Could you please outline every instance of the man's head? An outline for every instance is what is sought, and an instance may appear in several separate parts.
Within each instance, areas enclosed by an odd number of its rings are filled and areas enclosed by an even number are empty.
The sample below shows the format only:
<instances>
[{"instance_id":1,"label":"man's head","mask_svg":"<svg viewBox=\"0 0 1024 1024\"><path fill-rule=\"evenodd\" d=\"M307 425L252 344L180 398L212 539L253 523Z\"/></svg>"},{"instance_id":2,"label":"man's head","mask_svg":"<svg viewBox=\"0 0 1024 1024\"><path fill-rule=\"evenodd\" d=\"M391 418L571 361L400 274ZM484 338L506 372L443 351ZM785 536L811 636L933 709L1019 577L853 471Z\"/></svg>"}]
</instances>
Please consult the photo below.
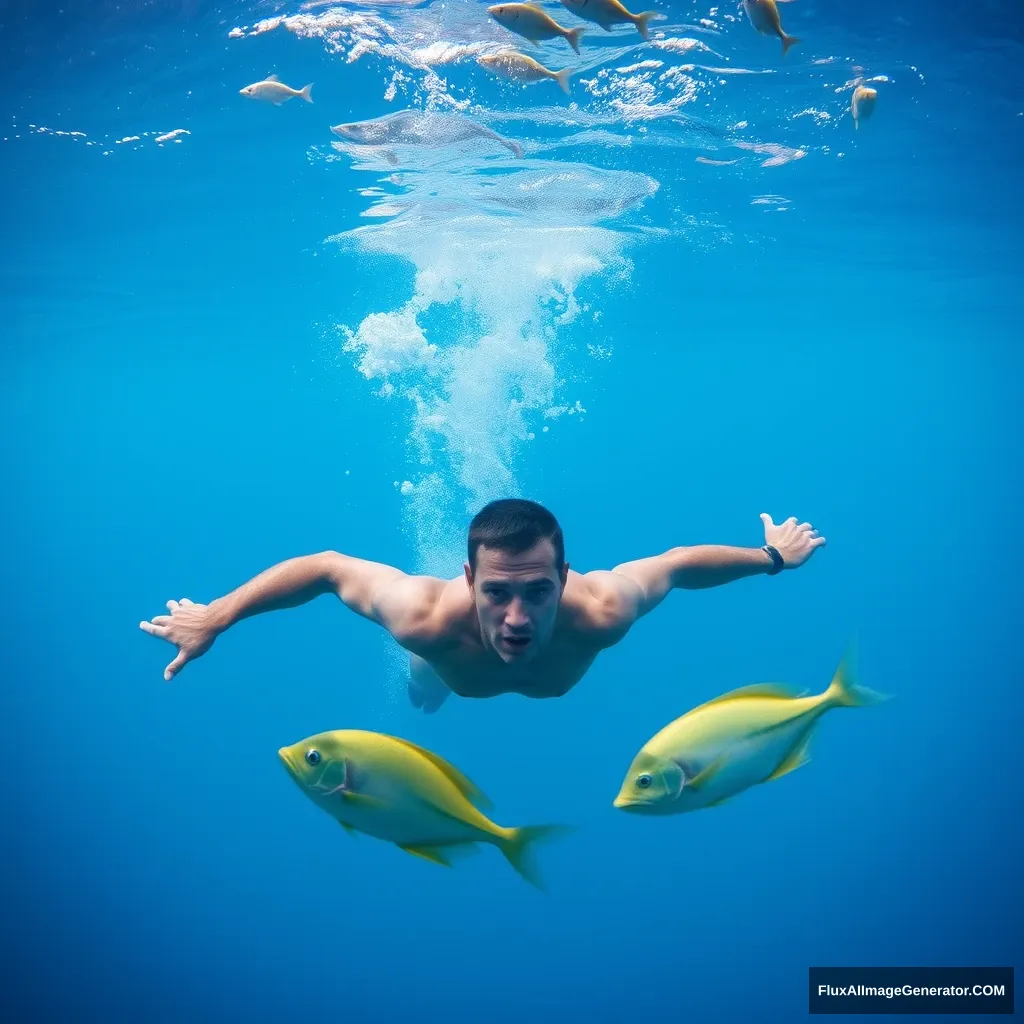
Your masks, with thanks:
<instances>
[{"instance_id":1,"label":"man's head","mask_svg":"<svg viewBox=\"0 0 1024 1024\"><path fill-rule=\"evenodd\" d=\"M464 566L467 582L474 599L484 641L507 663L531 660L551 636L568 571L561 528L553 515L541 505L524 499L501 499L490 503L478 512L470 524L468 539L468 560Z\"/></svg>"}]
</instances>

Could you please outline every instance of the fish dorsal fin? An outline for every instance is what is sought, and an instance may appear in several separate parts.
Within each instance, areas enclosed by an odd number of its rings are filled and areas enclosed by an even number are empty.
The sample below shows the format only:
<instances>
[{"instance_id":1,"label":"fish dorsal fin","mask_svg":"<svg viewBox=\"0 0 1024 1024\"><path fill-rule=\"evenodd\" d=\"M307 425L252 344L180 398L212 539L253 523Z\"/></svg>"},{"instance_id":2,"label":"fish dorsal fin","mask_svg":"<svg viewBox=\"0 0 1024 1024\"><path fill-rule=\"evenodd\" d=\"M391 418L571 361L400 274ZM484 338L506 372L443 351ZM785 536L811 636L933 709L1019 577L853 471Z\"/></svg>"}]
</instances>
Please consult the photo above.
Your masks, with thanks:
<instances>
[{"instance_id":1,"label":"fish dorsal fin","mask_svg":"<svg viewBox=\"0 0 1024 1024\"><path fill-rule=\"evenodd\" d=\"M792 699L795 695L781 684L769 683L755 683L732 690L711 699L698 706L694 710L729 701L739 699L758 697L781 699Z\"/></svg>"},{"instance_id":2,"label":"fish dorsal fin","mask_svg":"<svg viewBox=\"0 0 1024 1024\"><path fill-rule=\"evenodd\" d=\"M443 773L470 802L475 804L479 807L490 808L492 803L481 790L466 776L451 764L432 752L406 739L394 737L396 741L415 751L429 761Z\"/></svg>"},{"instance_id":3,"label":"fish dorsal fin","mask_svg":"<svg viewBox=\"0 0 1024 1024\"><path fill-rule=\"evenodd\" d=\"M272 73L266 77L265 81L274 82L278 82L279 80L278 76Z\"/></svg>"}]
</instances>

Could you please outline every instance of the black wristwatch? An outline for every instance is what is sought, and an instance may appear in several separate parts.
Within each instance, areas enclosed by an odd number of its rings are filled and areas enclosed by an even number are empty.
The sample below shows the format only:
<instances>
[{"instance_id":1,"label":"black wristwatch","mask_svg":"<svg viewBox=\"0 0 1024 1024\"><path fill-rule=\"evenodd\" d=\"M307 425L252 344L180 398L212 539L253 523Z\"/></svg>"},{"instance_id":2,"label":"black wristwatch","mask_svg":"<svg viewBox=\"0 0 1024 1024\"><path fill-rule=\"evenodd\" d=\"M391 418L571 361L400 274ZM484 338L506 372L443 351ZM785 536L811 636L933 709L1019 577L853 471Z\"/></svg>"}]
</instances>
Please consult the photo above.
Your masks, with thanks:
<instances>
[{"instance_id":1,"label":"black wristwatch","mask_svg":"<svg viewBox=\"0 0 1024 1024\"><path fill-rule=\"evenodd\" d=\"M784 561L781 555L776 548L770 545L764 545L762 549L771 559L773 564L771 569L767 570L767 575L775 575L782 571L784 567Z\"/></svg>"}]
</instances>

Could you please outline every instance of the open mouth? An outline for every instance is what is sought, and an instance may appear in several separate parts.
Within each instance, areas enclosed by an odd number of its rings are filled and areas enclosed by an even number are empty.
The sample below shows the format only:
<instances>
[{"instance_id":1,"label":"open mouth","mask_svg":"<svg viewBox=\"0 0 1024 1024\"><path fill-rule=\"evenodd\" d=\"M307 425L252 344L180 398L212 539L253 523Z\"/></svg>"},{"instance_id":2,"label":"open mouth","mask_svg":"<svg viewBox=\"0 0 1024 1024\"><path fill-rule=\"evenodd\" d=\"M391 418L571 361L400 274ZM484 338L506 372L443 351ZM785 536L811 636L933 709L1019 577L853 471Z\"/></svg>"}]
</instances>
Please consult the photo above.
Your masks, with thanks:
<instances>
[{"instance_id":1,"label":"open mouth","mask_svg":"<svg viewBox=\"0 0 1024 1024\"><path fill-rule=\"evenodd\" d=\"M530 642L530 637L505 636L502 639L504 645L513 650L521 650L528 646Z\"/></svg>"}]
</instances>

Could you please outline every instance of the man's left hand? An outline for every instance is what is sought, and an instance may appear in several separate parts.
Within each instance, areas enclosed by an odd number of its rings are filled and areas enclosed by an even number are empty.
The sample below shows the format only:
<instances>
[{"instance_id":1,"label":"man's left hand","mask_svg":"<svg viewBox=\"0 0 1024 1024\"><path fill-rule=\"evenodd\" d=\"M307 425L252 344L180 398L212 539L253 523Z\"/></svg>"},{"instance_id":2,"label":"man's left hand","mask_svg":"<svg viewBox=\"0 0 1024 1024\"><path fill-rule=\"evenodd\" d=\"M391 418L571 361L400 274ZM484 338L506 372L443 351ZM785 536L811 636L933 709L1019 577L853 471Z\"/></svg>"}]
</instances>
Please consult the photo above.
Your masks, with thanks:
<instances>
[{"instance_id":1,"label":"man's left hand","mask_svg":"<svg viewBox=\"0 0 1024 1024\"><path fill-rule=\"evenodd\" d=\"M785 569L797 568L809 559L817 548L825 545L826 541L808 522L798 523L797 517L791 517L779 524L775 524L767 513L762 513L760 517L764 525L765 535L765 543L775 548L783 558Z\"/></svg>"}]
</instances>

